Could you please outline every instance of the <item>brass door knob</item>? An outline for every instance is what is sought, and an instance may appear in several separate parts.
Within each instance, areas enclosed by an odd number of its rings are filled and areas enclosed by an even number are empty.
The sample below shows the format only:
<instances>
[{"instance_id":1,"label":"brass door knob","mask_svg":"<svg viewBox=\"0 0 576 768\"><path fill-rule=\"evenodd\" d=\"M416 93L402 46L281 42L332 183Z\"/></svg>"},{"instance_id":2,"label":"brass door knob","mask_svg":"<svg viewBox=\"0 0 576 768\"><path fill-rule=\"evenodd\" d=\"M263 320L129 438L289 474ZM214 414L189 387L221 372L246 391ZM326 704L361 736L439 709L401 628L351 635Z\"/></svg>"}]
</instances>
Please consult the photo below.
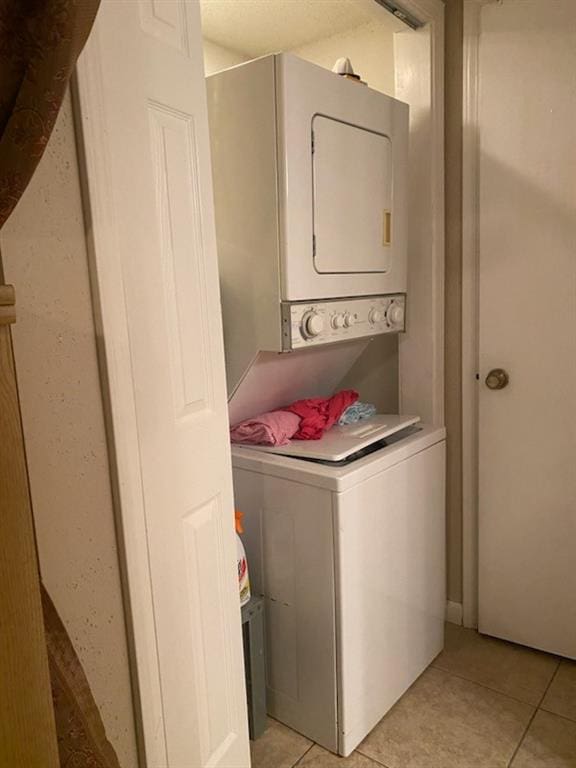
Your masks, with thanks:
<instances>
[{"instance_id":1,"label":"brass door knob","mask_svg":"<svg viewBox=\"0 0 576 768\"><path fill-rule=\"evenodd\" d=\"M485 382L487 387L493 390L499 390L505 388L509 382L509 375L504 369L498 368L490 371L486 377Z\"/></svg>"}]
</instances>

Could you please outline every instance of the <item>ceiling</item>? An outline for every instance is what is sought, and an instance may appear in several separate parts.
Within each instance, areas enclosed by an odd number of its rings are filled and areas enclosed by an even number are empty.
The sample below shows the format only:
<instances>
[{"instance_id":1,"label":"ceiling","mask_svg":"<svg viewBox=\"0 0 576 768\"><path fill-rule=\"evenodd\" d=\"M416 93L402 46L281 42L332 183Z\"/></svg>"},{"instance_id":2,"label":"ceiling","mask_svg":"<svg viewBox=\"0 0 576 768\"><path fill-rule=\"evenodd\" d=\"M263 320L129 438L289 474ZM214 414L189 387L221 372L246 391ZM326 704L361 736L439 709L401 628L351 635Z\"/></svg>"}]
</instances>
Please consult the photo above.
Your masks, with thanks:
<instances>
[{"instance_id":1,"label":"ceiling","mask_svg":"<svg viewBox=\"0 0 576 768\"><path fill-rule=\"evenodd\" d=\"M373 0L200 0L202 16L203 36L217 44L250 57L262 56L268 53L294 49L305 44L341 33L370 22L381 23L392 31L406 30L404 24L396 19Z\"/></svg>"}]
</instances>

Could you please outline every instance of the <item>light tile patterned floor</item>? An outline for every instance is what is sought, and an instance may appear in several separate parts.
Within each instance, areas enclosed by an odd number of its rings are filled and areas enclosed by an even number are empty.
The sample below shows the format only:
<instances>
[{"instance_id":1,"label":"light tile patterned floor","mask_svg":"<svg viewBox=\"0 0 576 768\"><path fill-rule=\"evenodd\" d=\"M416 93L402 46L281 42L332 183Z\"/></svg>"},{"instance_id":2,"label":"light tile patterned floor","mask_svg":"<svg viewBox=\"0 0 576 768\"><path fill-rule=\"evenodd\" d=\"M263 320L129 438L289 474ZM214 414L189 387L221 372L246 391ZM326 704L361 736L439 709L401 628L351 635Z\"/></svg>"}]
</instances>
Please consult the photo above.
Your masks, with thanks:
<instances>
[{"instance_id":1,"label":"light tile patterned floor","mask_svg":"<svg viewBox=\"0 0 576 768\"><path fill-rule=\"evenodd\" d=\"M252 768L431 768L576 768L576 663L481 635L473 631L447 624L445 649L348 759L339 758L272 719L264 736L252 745Z\"/></svg>"}]
</instances>

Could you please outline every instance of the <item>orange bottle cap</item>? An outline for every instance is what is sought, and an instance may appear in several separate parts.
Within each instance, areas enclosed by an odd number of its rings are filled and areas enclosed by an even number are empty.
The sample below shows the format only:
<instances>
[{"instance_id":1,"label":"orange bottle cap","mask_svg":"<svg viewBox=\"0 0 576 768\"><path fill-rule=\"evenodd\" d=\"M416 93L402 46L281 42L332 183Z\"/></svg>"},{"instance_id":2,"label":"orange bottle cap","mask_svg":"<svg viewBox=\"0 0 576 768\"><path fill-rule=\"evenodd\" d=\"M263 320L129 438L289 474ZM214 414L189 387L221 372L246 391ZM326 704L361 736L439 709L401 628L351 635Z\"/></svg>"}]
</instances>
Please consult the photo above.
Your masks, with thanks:
<instances>
[{"instance_id":1,"label":"orange bottle cap","mask_svg":"<svg viewBox=\"0 0 576 768\"><path fill-rule=\"evenodd\" d=\"M238 510L235 510L235 524L236 532L239 534L245 533L242 525L242 521L243 515L244 513Z\"/></svg>"}]
</instances>

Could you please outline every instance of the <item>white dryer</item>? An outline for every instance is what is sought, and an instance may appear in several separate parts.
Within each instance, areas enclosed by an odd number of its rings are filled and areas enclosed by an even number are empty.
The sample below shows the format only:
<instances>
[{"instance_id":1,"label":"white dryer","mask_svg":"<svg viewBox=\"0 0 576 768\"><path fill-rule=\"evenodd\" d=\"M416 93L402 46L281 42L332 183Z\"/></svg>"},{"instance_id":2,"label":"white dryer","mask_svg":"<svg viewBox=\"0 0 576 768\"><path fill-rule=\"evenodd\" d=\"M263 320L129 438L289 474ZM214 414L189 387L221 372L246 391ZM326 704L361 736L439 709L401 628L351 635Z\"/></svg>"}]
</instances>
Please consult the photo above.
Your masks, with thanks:
<instances>
[{"instance_id":1,"label":"white dryer","mask_svg":"<svg viewBox=\"0 0 576 768\"><path fill-rule=\"evenodd\" d=\"M243 447L232 448L235 503L244 513L246 546L253 592L265 598L267 645L267 693L269 714L332 751L348 756L442 649L445 602L445 558L444 491L445 429L415 424L410 417L381 417L354 427L332 428L329 440L293 443L299 458L290 455L290 445L273 452ZM355 444L364 446L355 458Z\"/></svg>"},{"instance_id":2,"label":"white dryer","mask_svg":"<svg viewBox=\"0 0 576 768\"><path fill-rule=\"evenodd\" d=\"M266 56L210 76L207 81L218 248L229 392L233 389L257 351L287 351L356 337L351 325L363 325L364 335L403 331L406 298L408 105L287 53Z\"/></svg>"}]
</instances>

